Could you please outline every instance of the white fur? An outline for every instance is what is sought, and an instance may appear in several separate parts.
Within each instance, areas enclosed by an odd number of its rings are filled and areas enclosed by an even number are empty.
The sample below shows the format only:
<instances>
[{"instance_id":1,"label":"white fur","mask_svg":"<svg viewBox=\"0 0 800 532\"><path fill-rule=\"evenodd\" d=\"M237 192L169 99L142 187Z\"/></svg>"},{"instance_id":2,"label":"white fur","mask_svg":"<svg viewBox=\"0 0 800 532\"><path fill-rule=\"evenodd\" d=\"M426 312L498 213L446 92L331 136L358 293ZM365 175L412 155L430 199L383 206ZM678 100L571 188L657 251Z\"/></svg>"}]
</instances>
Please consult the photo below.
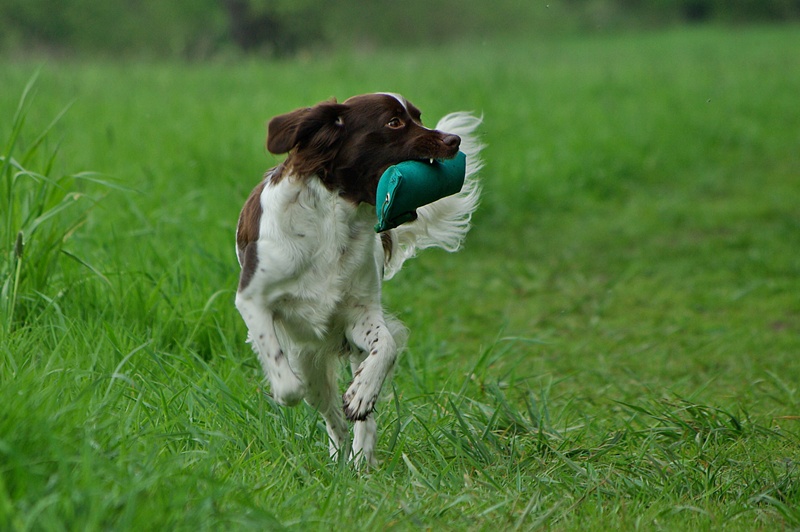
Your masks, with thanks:
<instances>
[{"instance_id":1,"label":"white fur","mask_svg":"<svg viewBox=\"0 0 800 532\"><path fill-rule=\"evenodd\" d=\"M470 217L477 206L480 191L475 177L482 164L478 156L481 146L473 134L481 120L467 113L452 113L441 120L436 128L462 137L461 149L467 156L467 178L461 192L418 209L419 219L392 230L393 247L391 260L385 261L380 235L374 234L375 208L364 203L357 207L324 187L318 179L302 179L289 175L275 182L268 177L260 197L262 210L257 245L258 264L250 281L236 293L236 305L249 329L249 339L258 355L271 386L273 396L279 404L293 405L303 399L319 410L326 422L331 455L346 454L359 461L375 464L376 425L372 411L382 387L391 372L399 350L403 347L408 333L400 322L385 314L381 305L381 278L391 278L418 249L436 246L452 252L459 248L469 228ZM343 352L342 338L349 344L343 351L349 356L354 379L342 397L337 389L338 358ZM356 420L352 445L343 413Z\"/></svg>"},{"instance_id":2,"label":"white fur","mask_svg":"<svg viewBox=\"0 0 800 532\"><path fill-rule=\"evenodd\" d=\"M376 94L381 94L393 97L395 99L402 105L404 109L408 110L407 100L401 95L396 93L386 92L380 92Z\"/></svg>"}]
</instances>

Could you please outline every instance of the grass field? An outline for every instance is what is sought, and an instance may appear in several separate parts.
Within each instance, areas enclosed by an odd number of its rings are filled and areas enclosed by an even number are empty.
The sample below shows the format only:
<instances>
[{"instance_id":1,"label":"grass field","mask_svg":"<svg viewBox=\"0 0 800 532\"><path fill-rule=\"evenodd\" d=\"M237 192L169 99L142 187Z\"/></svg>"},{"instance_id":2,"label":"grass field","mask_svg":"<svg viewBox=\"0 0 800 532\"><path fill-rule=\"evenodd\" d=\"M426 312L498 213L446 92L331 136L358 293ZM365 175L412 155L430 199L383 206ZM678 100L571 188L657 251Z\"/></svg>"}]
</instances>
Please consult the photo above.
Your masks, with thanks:
<instances>
[{"instance_id":1,"label":"grass field","mask_svg":"<svg viewBox=\"0 0 800 532\"><path fill-rule=\"evenodd\" d=\"M26 172L4 165L0 179L3 294L0 344L0 530L396 529L494 530L509 529L781 530L800 525L800 33L788 28L697 29L640 34L482 43L425 50L364 52L265 64L256 60L194 64L3 60L0 72L0 148L11 154ZM285 410L272 403L232 302L238 269L231 240L239 207L264 170L279 160L263 150L266 119L299 106L373 90L401 91L420 107L429 123L448 111L464 109L485 113L485 195L463 253L425 252L385 287L385 303L411 328L411 340L378 413L380 468L362 473L329 461L323 422L308 406ZM38 70L22 121L13 119L25 86ZM15 245L19 228L25 226L24 248Z\"/></svg>"}]
</instances>

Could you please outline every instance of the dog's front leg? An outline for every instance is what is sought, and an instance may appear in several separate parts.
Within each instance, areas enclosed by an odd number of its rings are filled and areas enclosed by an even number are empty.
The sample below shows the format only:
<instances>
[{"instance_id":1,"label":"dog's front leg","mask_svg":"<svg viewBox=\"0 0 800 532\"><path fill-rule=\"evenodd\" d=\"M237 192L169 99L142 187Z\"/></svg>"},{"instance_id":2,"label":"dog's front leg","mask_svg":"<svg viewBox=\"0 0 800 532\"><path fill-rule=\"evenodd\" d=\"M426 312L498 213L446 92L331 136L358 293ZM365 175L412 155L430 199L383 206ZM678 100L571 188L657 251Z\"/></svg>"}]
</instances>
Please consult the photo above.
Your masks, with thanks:
<instances>
[{"instance_id":1,"label":"dog's front leg","mask_svg":"<svg viewBox=\"0 0 800 532\"><path fill-rule=\"evenodd\" d=\"M353 381L343 396L344 410L346 417L352 421L364 421L373 410L385 379L393 367L397 354L397 345L385 321L382 309L380 307L366 309L355 320L348 332L348 338L351 343L367 355L354 372Z\"/></svg>"},{"instance_id":2,"label":"dog's front leg","mask_svg":"<svg viewBox=\"0 0 800 532\"><path fill-rule=\"evenodd\" d=\"M296 375L290 366L286 355L278 341L271 312L261 306L260 301L256 301L239 292L236 297L236 305L249 330L249 339L258 356L270 384L274 400L282 405L293 406L297 404L305 397L306 391L305 385Z\"/></svg>"}]
</instances>

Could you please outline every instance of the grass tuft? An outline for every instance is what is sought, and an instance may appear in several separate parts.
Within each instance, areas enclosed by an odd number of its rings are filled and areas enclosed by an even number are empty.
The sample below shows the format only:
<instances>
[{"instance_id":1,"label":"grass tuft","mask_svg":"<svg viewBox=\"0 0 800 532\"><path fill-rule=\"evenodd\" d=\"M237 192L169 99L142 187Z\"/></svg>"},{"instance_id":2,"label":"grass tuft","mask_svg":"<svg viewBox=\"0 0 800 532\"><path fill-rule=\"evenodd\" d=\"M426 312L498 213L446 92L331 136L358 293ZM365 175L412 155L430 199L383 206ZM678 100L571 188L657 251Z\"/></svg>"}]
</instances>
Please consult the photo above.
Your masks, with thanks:
<instances>
[{"instance_id":1,"label":"grass tuft","mask_svg":"<svg viewBox=\"0 0 800 532\"><path fill-rule=\"evenodd\" d=\"M58 145L48 150L48 139L54 127L66 112L66 108L38 135L24 147L24 127L33 96L37 76L33 76L24 88L13 117L10 132L3 151L0 155L0 202L4 213L0 227L0 242L4 251L0 264L0 317L6 335L30 319L44 306L53 305L59 291L66 287L63 277L59 277L59 261L62 253L98 274L86 261L64 250L65 243L85 220L95 201L83 191L86 182L106 184L92 173L84 172L59 175L54 171Z\"/></svg>"}]
</instances>

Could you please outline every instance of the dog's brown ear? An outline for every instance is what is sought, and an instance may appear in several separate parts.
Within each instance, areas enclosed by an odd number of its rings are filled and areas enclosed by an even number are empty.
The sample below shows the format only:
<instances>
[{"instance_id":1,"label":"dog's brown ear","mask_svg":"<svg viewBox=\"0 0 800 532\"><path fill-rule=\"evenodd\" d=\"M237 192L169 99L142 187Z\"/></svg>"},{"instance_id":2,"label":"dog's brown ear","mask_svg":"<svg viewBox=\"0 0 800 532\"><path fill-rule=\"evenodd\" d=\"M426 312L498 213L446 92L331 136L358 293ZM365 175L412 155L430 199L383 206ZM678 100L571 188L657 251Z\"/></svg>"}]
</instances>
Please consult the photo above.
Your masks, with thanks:
<instances>
[{"instance_id":1,"label":"dog's brown ear","mask_svg":"<svg viewBox=\"0 0 800 532\"><path fill-rule=\"evenodd\" d=\"M341 116L346 107L342 104L338 104L334 101L324 102L308 108L298 109L289 113L275 117L269 122L268 129L267 149L274 154L287 153L296 147L302 149L306 148L323 149L340 136L342 128Z\"/></svg>"},{"instance_id":2,"label":"dog's brown ear","mask_svg":"<svg viewBox=\"0 0 800 532\"><path fill-rule=\"evenodd\" d=\"M280 154L289 152L295 146L299 127L305 116L309 113L310 108L298 109L289 113L272 118L268 125L267 148L272 154Z\"/></svg>"}]
</instances>

